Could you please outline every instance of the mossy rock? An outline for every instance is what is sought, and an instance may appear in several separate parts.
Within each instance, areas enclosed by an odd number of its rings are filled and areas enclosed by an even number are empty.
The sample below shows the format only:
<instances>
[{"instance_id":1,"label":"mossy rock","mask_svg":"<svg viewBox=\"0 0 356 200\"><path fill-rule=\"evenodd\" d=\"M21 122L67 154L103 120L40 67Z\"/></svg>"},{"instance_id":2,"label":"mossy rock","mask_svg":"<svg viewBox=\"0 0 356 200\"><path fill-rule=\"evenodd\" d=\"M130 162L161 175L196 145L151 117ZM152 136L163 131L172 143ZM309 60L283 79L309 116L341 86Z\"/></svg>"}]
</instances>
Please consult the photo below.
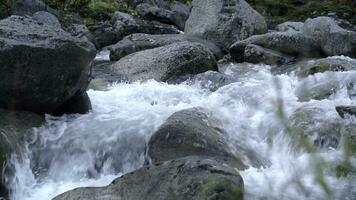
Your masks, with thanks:
<instances>
[{"instance_id":1,"label":"mossy rock","mask_svg":"<svg viewBox=\"0 0 356 200\"><path fill-rule=\"evenodd\" d=\"M225 177L217 176L213 174L211 175L205 179L201 191L198 195L198 200L205 200L209 199L220 200L242 200L243 198L243 190L244 189L239 186L232 180Z\"/></svg>"}]
</instances>

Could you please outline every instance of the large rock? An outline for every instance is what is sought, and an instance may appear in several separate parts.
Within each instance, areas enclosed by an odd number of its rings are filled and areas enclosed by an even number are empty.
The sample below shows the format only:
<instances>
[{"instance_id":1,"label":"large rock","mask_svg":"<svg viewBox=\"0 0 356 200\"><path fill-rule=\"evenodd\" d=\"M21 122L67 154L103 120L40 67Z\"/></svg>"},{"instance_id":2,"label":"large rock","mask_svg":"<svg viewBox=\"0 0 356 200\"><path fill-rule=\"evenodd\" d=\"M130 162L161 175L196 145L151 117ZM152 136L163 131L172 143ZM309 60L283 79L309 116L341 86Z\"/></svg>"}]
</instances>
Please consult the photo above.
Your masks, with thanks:
<instances>
[{"instance_id":1,"label":"large rock","mask_svg":"<svg viewBox=\"0 0 356 200\"><path fill-rule=\"evenodd\" d=\"M176 26L181 30L184 30L186 20L188 19L190 12L190 7L182 3L175 1L170 4L170 9L168 9L147 3L143 3L137 6L136 9L137 13L143 18L149 20L154 20L159 21L163 23L172 24Z\"/></svg>"},{"instance_id":2,"label":"large rock","mask_svg":"<svg viewBox=\"0 0 356 200\"><path fill-rule=\"evenodd\" d=\"M244 58L246 62L255 63L262 63L270 65L280 65L288 63L292 63L295 62L295 58L291 56L272 50L264 48L260 46L252 44L250 44L246 46L244 53Z\"/></svg>"},{"instance_id":3,"label":"large rock","mask_svg":"<svg viewBox=\"0 0 356 200\"><path fill-rule=\"evenodd\" d=\"M226 50L236 41L245 39L256 34L262 34L267 32L267 26L263 17L249 6L244 0L193 0L193 7L190 15L186 23L185 32L187 34L203 38L214 42L222 48Z\"/></svg>"},{"instance_id":4,"label":"large rock","mask_svg":"<svg viewBox=\"0 0 356 200\"><path fill-rule=\"evenodd\" d=\"M217 70L217 65L214 56L209 49L198 43L180 42L164 46L131 54L119 60L119 61L112 65L112 70L116 73L127 77L131 81L154 79L158 81L166 81L177 78L184 75L201 73L210 70Z\"/></svg>"},{"instance_id":5,"label":"large rock","mask_svg":"<svg viewBox=\"0 0 356 200\"><path fill-rule=\"evenodd\" d=\"M352 57L356 58L356 32L350 31L342 28L338 25L336 21L331 18L327 17L317 17L319 18L309 19L305 21L304 28L304 32L308 37L312 37L321 47L322 51L328 56L339 55L343 55Z\"/></svg>"},{"instance_id":6,"label":"large rock","mask_svg":"<svg viewBox=\"0 0 356 200\"><path fill-rule=\"evenodd\" d=\"M12 181L11 179L12 167L10 163L5 163L12 153L14 153L20 156L20 152L23 146L22 145L23 140L26 135L31 133L33 127L41 126L44 122L44 118L38 115L28 112L7 111L7 110L0 109L0 173L0 197L6 197L8 191L4 185ZM4 174L1 172L5 172L5 177L1 176Z\"/></svg>"},{"instance_id":7,"label":"large rock","mask_svg":"<svg viewBox=\"0 0 356 200\"><path fill-rule=\"evenodd\" d=\"M178 29L171 25L163 24L156 21L149 21L137 19L128 14L120 12L115 12L112 17L111 21L105 21L93 26L89 26L89 28L97 42L100 47L103 47L114 44L121 40L125 36L135 33L160 34L177 34L181 32Z\"/></svg>"},{"instance_id":8,"label":"large rock","mask_svg":"<svg viewBox=\"0 0 356 200\"><path fill-rule=\"evenodd\" d=\"M43 1L39 0L15 0L11 7L11 13L14 15L24 16L27 15L31 16L35 13L39 11L45 11L55 15L58 16L58 11L55 10L46 5Z\"/></svg>"},{"instance_id":9,"label":"large rock","mask_svg":"<svg viewBox=\"0 0 356 200\"><path fill-rule=\"evenodd\" d=\"M218 46L208 41L201 39L193 37L188 36L184 34L164 34L160 35L144 34L137 33L139 34L134 34L127 36L123 39L114 45L108 46L110 47L106 48L110 50L110 59L113 61L118 60L127 55L140 51L154 48L163 46L174 43L187 41L200 43L209 48L214 55L217 59L222 58L223 54Z\"/></svg>"},{"instance_id":10,"label":"large rock","mask_svg":"<svg viewBox=\"0 0 356 200\"><path fill-rule=\"evenodd\" d=\"M71 36L70 34L57 27L37 22L31 18L16 16L12 16L8 18L0 21L0 64L1 68L0 81L0 106L5 108L27 110L39 113L48 113L56 109L77 94L83 93L86 89L88 85L90 76L90 66L96 51L94 45L86 40Z\"/></svg>"},{"instance_id":11,"label":"large rock","mask_svg":"<svg viewBox=\"0 0 356 200\"><path fill-rule=\"evenodd\" d=\"M67 33L68 32L71 33L72 36L78 37L82 39L86 39L90 41L92 43L98 48L99 48L99 46L97 42L92 34L89 29L85 25L81 24L73 24L66 28Z\"/></svg>"},{"instance_id":12,"label":"large rock","mask_svg":"<svg viewBox=\"0 0 356 200\"><path fill-rule=\"evenodd\" d=\"M127 36L122 40L115 44L107 48L110 50L110 59L114 61L118 60L127 55L140 51L154 48L163 46L174 43L179 42L187 41L184 35L182 34L169 34L159 35L139 34L134 34Z\"/></svg>"},{"instance_id":13,"label":"large rock","mask_svg":"<svg viewBox=\"0 0 356 200\"><path fill-rule=\"evenodd\" d=\"M293 22L287 21L289 22L280 23L282 24L277 25L277 31L283 32L290 31L302 31L304 26L304 23L302 22Z\"/></svg>"},{"instance_id":14,"label":"large rock","mask_svg":"<svg viewBox=\"0 0 356 200\"><path fill-rule=\"evenodd\" d=\"M196 199L207 200L205 199L228 200L242 200L244 188L242 178L236 170L228 166L223 165L216 161L209 159L201 159L197 157L188 157L182 159L169 161L159 165L145 167L117 179L107 187L95 188L78 188L58 196L53 200L76 200L80 199L93 200L137 200L141 199L150 200L165 200L172 199L177 200Z\"/></svg>"},{"instance_id":15,"label":"large rock","mask_svg":"<svg viewBox=\"0 0 356 200\"><path fill-rule=\"evenodd\" d=\"M34 19L38 22L41 23L48 25L53 26L56 28L61 28L61 25L59 21L56 16L48 12L44 11L39 11L35 13L34 13L32 17Z\"/></svg>"},{"instance_id":16,"label":"large rock","mask_svg":"<svg viewBox=\"0 0 356 200\"><path fill-rule=\"evenodd\" d=\"M285 54L296 57L318 57L322 56L322 51L318 44L311 38L305 36L303 32L291 31L286 32L271 32L266 34L260 35L256 35L244 40L236 42L231 46L230 51L231 56L237 61L241 62L245 61L245 56L244 58L246 48L248 45L253 44Z\"/></svg>"},{"instance_id":17,"label":"large rock","mask_svg":"<svg viewBox=\"0 0 356 200\"><path fill-rule=\"evenodd\" d=\"M298 75L301 76L306 76L313 75L317 73L321 73L329 71L337 72L338 71L349 71L356 70L356 60L350 59L351 58L339 57L328 57L330 58L325 58L321 59L313 60L306 62L302 62L299 64Z\"/></svg>"},{"instance_id":18,"label":"large rock","mask_svg":"<svg viewBox=\"0 0 356 200\"><path fill-rule=\"evenodd\" d=\"M195 155L209 157L213 157L216 159L220 159L240 169L245 167L243 163L231 153L226 133L219 129L218 126L219 121L210 116L206 110L195 108L177 112L170 116L167 120L154 134L151 138L148 145L148 153L153 163L155 163Z\"/></svg>"}]
</instances>

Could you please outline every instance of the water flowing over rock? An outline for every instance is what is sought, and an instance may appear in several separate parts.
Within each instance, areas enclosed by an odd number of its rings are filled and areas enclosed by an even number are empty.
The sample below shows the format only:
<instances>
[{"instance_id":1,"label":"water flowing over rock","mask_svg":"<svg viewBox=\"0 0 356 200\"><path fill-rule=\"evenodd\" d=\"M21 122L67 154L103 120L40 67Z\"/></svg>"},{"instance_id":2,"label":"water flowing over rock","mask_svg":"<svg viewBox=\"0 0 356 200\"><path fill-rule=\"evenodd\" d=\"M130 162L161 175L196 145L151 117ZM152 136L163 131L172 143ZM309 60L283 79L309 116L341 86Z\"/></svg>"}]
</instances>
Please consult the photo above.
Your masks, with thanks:
<instances>
[{"instance_id":1,"label":"water flowing over rock","mask_svg":"<svg viewBox=\"0 0 356 200\"><path fill-rule=\"evenodd\" d=\"M217 66L215 58L209 49L198 43L180 42L157 48L138 52L127 56L112 65L113 71L117 74L125 76L132 81L154 79L160 81L165 81L174 79L187 74L196 74L211 70L216 70Z\"/></svg>"},{"instance_id":2,"label":"water flowing over rock","mask_svg":"<svg viewBox=\"0 0 356 200\"><path fill-rule=\"evenodd\" d=\"M28 112L9 111L0 109L0 197L7 197L8 189L2 184L9 184L9 182L14 181L5 176L13 173L13 169L10 165L10 163L6 163L6 160L10 158L11 154L14 153L19 157L21 157L20 153L23 148L23 139L26 135L31 133L33 127L41 126L44 122L44 118L38 115Z\"/></svg>"},{"instance_id":3,"label":"water flowing over rock","mask_svg":"<svg viewBox=\"0 0 356 200\"><path fill-rule=\"evenodd\" d=\"M225 162L229 163L233 166L241 169L245 168L244 164L232 154L228 145L226 134L218 128L219 120L205 114L209 112L198 108L194 108L175 113L167 119L167 120L153 135L148 144L148 154L154 163L171 160L194 155L204 157L209 157L221 160Z\"/></svg>"},{"instance_id":4,"label":"water flowing over rock","mask_svg":"<svg viewBox=\"0 0 356 200\"><path fill-rule=\"evenodd\" d=\"M60 28L35 21L31 18L16 16L12 16L8 18L0 21L0 64L2 71L0 75L0 106L5 108L27 110L42 113L47 113L52 112L74 96L83 93L88 86L90 74L90 66L96 51L94 46L90 42L72 36Z\"/></svg>"},{"instance_id":5,"label":"water flowing over rock","mask_svg":"<svg viewBox=\"0 0 356 200\"><path fill-rule=\"evenodd\" d=\"M243 200L243 180L236 170L211 159L201 159L198 157L187 157L185 158L170 161L154 166L147 166L117 179L107 187L97 188L80 188L70 191L58 196L53 200L75 200L79 199L94 200L136 200L140 199L153 200L160 200L173 199L177 200L196 199L228 199Z\"/></svg>"},{"instance_id":6,"label":"water flowing over rock","mask_svg":"<svg viewBox=\"0 0 356 200\"><path fill-rule=\"evenodd\" d=\"M254 10L243 0L194 0L192 4L193 7L190 15L186 23L185 32L186 34L196 36L214 42L223 49L227 50L234 42L245 39L256 34L262 34L267 32L267 26L265 20L258 12Z\"/></svg>"}]
</instances>

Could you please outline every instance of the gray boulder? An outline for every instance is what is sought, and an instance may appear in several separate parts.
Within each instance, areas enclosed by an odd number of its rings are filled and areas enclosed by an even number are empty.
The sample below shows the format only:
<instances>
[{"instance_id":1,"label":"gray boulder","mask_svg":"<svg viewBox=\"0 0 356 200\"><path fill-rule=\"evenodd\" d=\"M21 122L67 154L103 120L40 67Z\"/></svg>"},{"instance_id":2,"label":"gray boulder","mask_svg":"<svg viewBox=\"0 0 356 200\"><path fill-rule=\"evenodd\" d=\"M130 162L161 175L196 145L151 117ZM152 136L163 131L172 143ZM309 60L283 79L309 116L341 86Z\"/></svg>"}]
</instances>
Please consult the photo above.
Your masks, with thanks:
<instances>
[{"instance_id":1,"label":"gray boulder","mask_svg":"<svg viewBox=\"0 0 356 200\"><path fill-rule=\"evenodd\" d=\"M6 161L10 156L13 153L20 157L22 148L22 144L23 140L27 135L32 133L32 128L41 126L44 122L44 117L28 112L7 111L7 110L0 109L0 173L0 197L7 197L8 191L4 184L7 184L12 181L11 176L13 168L12 169L11 163L7 163Z\"/></svg>"},{"instance_id":2,"label":"gray boulder","mask_svg":"<svg viewBox=\"0 0 356 200\"><path fill-rule=\"evenodd\" d=\"M252 44L256 45L279 52L295 57L318 57L322 56L322 51L318 44L311 38L305 36L303 32L290 31L288 32L271 32L266 34L260 35L256 35L244 40L234 43L230 48L230 54L236 61L241 62L245 61L244 54L245 50L248 45Z\"/></svg>"},{"instance_id":3,"label":"gray boulder","mask_svg":"<svg viewBox=\"0 0 356 200\"><path fill-rule=\"evenodd\" d=\"M245 39L256 34L262 34L267 32L267 25L263 17L259 13L254 10L243 0L193 0L192 6L193 6L191 13L186 23L185 30L186 34L192 35L198 37L214 42L223 49L227 50L234 42Z\"/></svg>"},{"instance_id":4,"label":"gray boulder","mask_svg":"<svg viewBox=\"0 0 356 200\"><path fill-rule=\"evenodd\" d=\"M207 89L213 92L224 86L237 81L237 80L232 77L222 73L215 71L209 71L202 73L198 74L187 81L187 83L191 84L192 85L198 85L203 88Z\"/></svg>"},{"instance_id":5,"label":"gray boulder","mask_svg":"<svg viewBox=\"0 0 356 200\"><path fill-rule=\"evenodd\" d=\"M86 39L92 43L98 48L99 48L99 46L96 40L88 28L83 24L73 24L67 28L66 27L66 31L70 33L72 36L77 37L82 39Z\"/></svg>"},{"instance_id":6,"label":"gray boulder","mask_svg":"<svg viewBox=\"0 0 356 200\"><path fill-rule=\"evenodd\" d=\"M196 199L207 199L228 200L226 199L242 200L244 191L243 180L236 170L228 166L223 165L216 161L209 159L201 159L198 157L188 157L163 163L159 165L147 166L117 179L108 186L99 188L78 188L60 195L53 200L76 200L80 199L93 200L136 200L140 199L151 200L162 200L173 199L177 200Z\"/></svg>"},{"instance_id":7,"label":"gray boulder","mask_svg":"<svg viewBox=\"0 0 356 200\"><path fill-rule=\"evenodd\" d=\"M196 74L211 70L217 70L217 65L214 56L209 49L198 43L180 42L168 45L131 54L121 59L112 65L112 70L116 74L125 76L131 81L154 79L158 81L169 81L170 79L174 79L187 74Z\"/></svg>"},{"instance_id":8,"label":"gray boulder","mask_svg":"<svg viewBox=\"0 0 356 200\"><path fill-rule=\"evenodd\" d=\"M95 47L89 42L70 35L70 34L59 28L38 22L31 18L16 16L12 16L0 21L0 64L2 71L0 75L0 106L4 108L13 109L26 110L41 113L49 113L55 110L74 96L85 92L89 82L91 69L90 65L95 56Z\"/></svg>"},{"instance_id":9,"label":"gray boulder","mask_svg":"<svg viewBox=\"0 0 356 200\"><path fill-rule=\"evenodd\" d=\"M260 46L252 44L250 44L246 46L244 54L244 58L246 62L255 63L264 63L270 65L280 65L288 63L292 63L295 62L295 58L291 56L272 50L264 48Z\"/></svg>"},{"instance_id":10,"label":"gray boulder","mask_svg":"<svg viewBox=\"0 0 356 200\"><path fill-rule=\"evenodd\" d=\"M313 75L317 73L321 73L329 71L337 72L338 71L349 71L356 70L356 60L337 57L328 57L330 58L326 58L314 60L306 62L302 62L299 64L298 75L303 77L306 76Z\"/></svg>"},{"instance_id":11,"label":"gray boulder","mask_svg":"<svg viewBox=\"0 0 356 200\"><path fill-rule=\"evenodd\" d=\"M289 22L280 23L282 24L277 25L276 29L278 29L276 30L280 32L293 31L302 31L304 27L304 23L302 22L293 22L287 21Z\"/></svg>"},{"instance_id":12,"label":"gray boulder","mask_svg":"<svg viewBox=\"0 0 356 200\"><path fill-rule=\"evenodd\" d=\"M193 37L188 36L184 34L159 34L155 35L149 34L134 34L127 36L117 43L106 48L110 51L110 59L114 61L118 60L127 55L140 51L154 48L163 46L174 43L187 41L200 43L210 49L210 50L214 55L217 59L222 57L223 53L221 51L216 45L208 41L201 39Z\"/></svg>"},{"instance_id":13,"label":"gray boulder","mask_svg":"<svg viewBox=\"0 0 356 200\"><path fill-rule=\"evenodd\" d=\"M41 23L48 25L53 26L57 28L61 28L61 25L59 21L56 16L52 14L45 11L40 11L35 13L34 13L32 17L34 19L38 22Z\"/></svg>"},{"instance_id":14,"label":"gray boulder","mask_svg":"<svg viewBox=\"0 0 356 200\"><path fill-rule=\"evenodd\" d=\"M174 43L179 42L187 41L187 40L184 35L180 34L168 34L158 35L142 34L138 33L140 34L134 34L127 36L123 39L114 45L107 47L110 51L110 59L114 61L118 60L127 55L140 51L154 48L163 46Z\"/></svg>"},{"instance_id":15,"label":"gray boulder","mask_svg":"<svg viewBox=\"0 0 356 200\"><path fill-rule=\"evenodd\" d=\"M135 33L160 34L177 34L181 32L178 29L171 25L163 24L159 22L155 21L149 21L137 19L128 14L120 12L115 12L112 17L111 21L106 21L93 26L89 26L89 28L100 47L103 47L117 43L119 41L126 36Z\"/></svg>"},{"instance_id":16,"label":"gray boulder","mask_svg":"<svg viewBox=\"0 0 356 200\"><path fill-rule=\"evenodd\" d=\"M55 10L46 5L43 1L39 0L15 0L11 7L11 13L14 15L24 16L26 15L31 16L35 13L39 11L45 11L57 16L58 16L58 11Z\"/></svg>"},{"instance_id":17,"label":"gray boulder","mask_svg":"<svg viewBox=\"0 0 356 200\"><path fill-rule=\"evenodd\" d=\"M154 164L160 162L194 155L198 156L211 157L221 160L230 164L235 167L241 169L245 168L244 164L232 154L228 142L227 136L218 126L219 121L211 116L208 111L198 108L194 108L177 112L170 116L164 124L154 133L149 142L148 147L148 155Z\"/></svg>"},{"instance_id":18,"label":"gray boulder","mask_svg":"<svg viewBox=\"0 0 356 200\"><path fill-rule=\"evenodd\" d=\"M190 7L182 3L175 1L170 4L169 9L165 9L165 8L155 5L147 3L143 3L137 6L136 9L137 13L143 18L149 20L155 20L164 23L171 24L177 26L180 30L184 30L186 20L188 19L190 12Z\"/></svg>"},{"instance_id":19,"label":"gray boulder","mask_svg":"<svg viewBox=\"0 0 356 200\"><path fill-rule=\"evenodd\" d=\"M313 38L320 46L325 55L331 56L336 55L343 55L352 57L356 57L356 32L350 31L342 28L338 25L336 21L331 18L327 17L316 17L318 18L310 19L306 20L304 27L304 33L308 37Z\"/></svg>"}]
</instances>

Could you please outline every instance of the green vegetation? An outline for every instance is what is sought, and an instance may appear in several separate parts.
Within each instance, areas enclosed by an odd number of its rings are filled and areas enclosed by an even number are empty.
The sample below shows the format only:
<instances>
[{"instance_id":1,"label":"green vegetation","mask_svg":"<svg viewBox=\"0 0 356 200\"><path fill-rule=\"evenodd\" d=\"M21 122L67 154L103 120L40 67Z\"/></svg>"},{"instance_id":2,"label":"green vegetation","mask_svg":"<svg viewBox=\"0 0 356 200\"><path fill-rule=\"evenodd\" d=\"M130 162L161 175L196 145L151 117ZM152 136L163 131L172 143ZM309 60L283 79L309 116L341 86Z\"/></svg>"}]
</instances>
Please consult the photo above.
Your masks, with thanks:
<instances>
[{"instance_id":1,"label":"green vegetation","mask_svg":"<svg viewBox=\"0 0 356 200\"><path fill-rule=\"evenodd\" d=\"M286 21L303 21L309 17L314 16L326 15L329 13L334 13L338 16L342 18L346 18L350 19L353 24L356 24L356 5L350 0L306 0L302 1L290 0L247 0L250 4L254 8L263 15L267 17L272 23L278 23ZM297 3L299 2L305 2L303 3Z\"/></svg>"}]
</instances>

